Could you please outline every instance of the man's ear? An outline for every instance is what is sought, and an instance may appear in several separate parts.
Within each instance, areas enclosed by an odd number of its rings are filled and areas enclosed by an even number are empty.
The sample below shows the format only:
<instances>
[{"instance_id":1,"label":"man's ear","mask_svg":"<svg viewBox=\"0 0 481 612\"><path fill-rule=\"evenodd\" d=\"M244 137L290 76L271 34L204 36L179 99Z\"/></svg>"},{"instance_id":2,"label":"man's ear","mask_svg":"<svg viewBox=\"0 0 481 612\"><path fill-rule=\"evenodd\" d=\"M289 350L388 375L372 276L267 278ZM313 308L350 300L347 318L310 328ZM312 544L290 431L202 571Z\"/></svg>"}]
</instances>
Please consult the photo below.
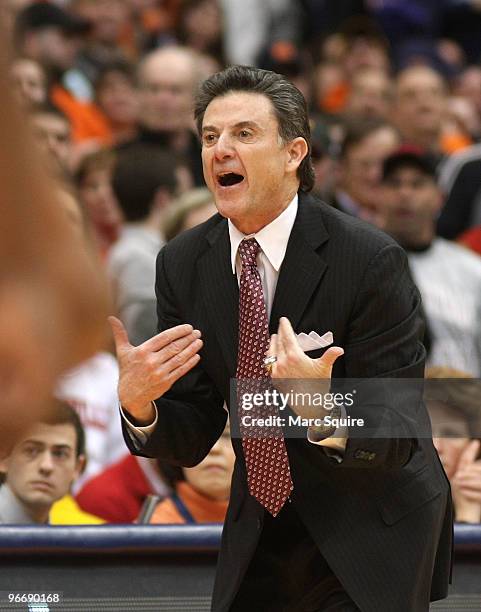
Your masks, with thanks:
<instances>
[{"instance_id":1,"label":"man's ear","mask_svg":"<svg viewBox=\"0 0 481 612\"><path fill-rule=\"evenodd\" d=\"M306 140L302 137L298 137L289 142L287 149L288 157L287 162L287 166L288 170L292 171L296 171L305 157L307 156L308 152L308 146Z\"/></svg>"},{"instance_id":2,"label":"man's ear","mask_svg":"<svg viewBox=\"0 0 481 612\"><path fill-rule=\"evenodd\" d=\"M84 456L83 454L78 456L76 463L74 479L75 480L83 473L86 467L87 460L85 454Z\"/></svg>"}]
</instances>

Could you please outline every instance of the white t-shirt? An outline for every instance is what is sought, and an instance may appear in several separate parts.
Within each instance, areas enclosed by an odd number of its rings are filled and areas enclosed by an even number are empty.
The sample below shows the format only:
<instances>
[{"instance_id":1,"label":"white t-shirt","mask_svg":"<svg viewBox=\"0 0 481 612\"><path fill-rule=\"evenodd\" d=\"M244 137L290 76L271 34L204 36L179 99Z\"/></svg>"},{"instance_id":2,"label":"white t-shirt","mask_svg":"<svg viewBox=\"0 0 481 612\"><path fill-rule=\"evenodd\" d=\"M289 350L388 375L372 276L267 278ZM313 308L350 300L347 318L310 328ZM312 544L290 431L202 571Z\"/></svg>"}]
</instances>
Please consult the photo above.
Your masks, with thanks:
<instances>
[{"instance_id":1,"label":"white t-shirt","mask_svg":"<svg viewBox=\"0 0 481 612\"><path fill-rule=\"evenodd\" d=\"M117 388L119 374L117 360L108 352L99 352L84 363L70 371L61 378L58 385L56 395L67 402L77 411L85 430L87 458L86 470L74 485L74 492L78 491L82 484L127 453L127 448L123 439L118 409L118 395Z\"/></svg>"}]
</instances>

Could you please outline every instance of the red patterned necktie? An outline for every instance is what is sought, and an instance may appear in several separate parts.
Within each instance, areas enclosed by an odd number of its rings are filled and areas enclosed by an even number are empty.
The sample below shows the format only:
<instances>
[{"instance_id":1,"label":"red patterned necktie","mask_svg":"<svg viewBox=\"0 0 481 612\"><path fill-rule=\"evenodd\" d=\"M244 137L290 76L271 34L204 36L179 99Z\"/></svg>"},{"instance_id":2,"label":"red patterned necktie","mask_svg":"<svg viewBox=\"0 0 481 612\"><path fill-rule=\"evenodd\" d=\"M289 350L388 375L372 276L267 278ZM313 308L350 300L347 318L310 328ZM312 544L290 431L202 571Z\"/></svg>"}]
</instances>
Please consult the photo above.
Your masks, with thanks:
<instances>
[{"instance_id":1,"label":"red patterned necktie","mask_svg":"<svg viewBox=\"0 0 481 612\"><path fill-rule=\"evenodd\" d=\"M254 393L270 387L266 383L270 380L263 363L269 344L268 321L261 280L256 263L256 256L261 248L255 239L251 238L240 242L239 253L242 264L242 270L240 282L238 362L237 369L238 397L247 392ZM248 491L274 516L278 514L288 498L293 488L287 451L282 428L278 426L268 427L257 426L245 427L241 425L242 442L247 470ZM250 413L252 417L280 416L277 406L269 406L254 407Z\"/></svg>"}]
</instances>

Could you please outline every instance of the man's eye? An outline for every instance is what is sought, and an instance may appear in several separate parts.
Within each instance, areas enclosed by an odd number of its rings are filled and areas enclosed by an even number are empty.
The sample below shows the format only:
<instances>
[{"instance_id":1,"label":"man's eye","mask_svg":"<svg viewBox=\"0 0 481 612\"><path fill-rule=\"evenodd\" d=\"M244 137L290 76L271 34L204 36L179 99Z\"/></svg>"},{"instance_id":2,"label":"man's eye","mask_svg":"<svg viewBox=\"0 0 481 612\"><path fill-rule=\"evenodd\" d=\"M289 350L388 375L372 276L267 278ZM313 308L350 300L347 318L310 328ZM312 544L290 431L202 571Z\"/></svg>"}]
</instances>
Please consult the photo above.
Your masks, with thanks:
<instances>
[{"instance_id":1,"label":"man's eye","mask_svg":"<svg viewBox=\"0 0 481 612\"><path fill-rule=\"evenodd\" d=\"M36 447L24 447L23 451L26 456L30 458L33 458L37 456L39 452L39 449Z\"/></svg>"},{"instance_id":2,"label":"man's eye","mask_svg":"<svg viewBox=\"0 0 481 612\"><path fill-rule=\"evenodd\" d=\"M242 130L240 131L240 135L242 138L246 138L252 135L251 134L248 130L247 130Z\"/></svg>"},{"instance_id":3,"label":"man's eye","mask_svg":"<svg viewBox=\"0 0 481 612\"><path fill-rule=\"evenodd\" d=\"M69 453L67 450L59 449L60 450L53 451L53 455L56 459L63 460L67 459L69 457Z\"/></svg>"},{"instance_id":4,"label":"man's eye","mask_svg":"<svg viewBox=\"0 0 481 612\"><path fill-rule=\"evenodd\" d=\"M215 135L213 134L204 134L203 141L207 144L212 144L215 140Z\"/></svg>"}]
</instances>

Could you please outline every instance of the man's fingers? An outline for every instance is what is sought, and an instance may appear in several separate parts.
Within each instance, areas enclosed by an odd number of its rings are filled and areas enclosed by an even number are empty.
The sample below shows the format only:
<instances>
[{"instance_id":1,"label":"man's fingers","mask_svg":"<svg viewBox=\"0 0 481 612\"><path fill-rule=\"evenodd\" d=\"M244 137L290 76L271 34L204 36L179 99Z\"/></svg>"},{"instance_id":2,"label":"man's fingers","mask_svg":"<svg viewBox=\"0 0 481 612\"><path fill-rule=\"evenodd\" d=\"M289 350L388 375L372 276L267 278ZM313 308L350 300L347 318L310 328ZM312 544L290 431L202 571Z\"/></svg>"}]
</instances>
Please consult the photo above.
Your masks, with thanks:
<instances>
[{"instance_id":1,"label":"man's fingers","mask_svg":"<svg viewBox=\"0 0 481 612\"><path fill-rule=\"evenodd\" d=\"M169 377L172 385L175 382L180 378L187 373L194 367L195 367L200 360L200 356L196 353L185 362L181 365L170 372Z\"/></svg>"},{"instance_id":2,"label":"man's fingers","mask_svg":"<svg viewBox=\"0 0 481 612\"><path fill-rule=\"evenodd\" d=\"M476 459L479 452L480 442L479 440L472 440L463 451L459 460L457 470L461 471L465 468L473 463Z\"/></svg>"},{"instance_id":3,"label":"man's fingers","mask_svg":"<svg viewBox=\"0 0 481 612\"><path fill-rule=\"evenodd\" d=\"M268 350L266 354L266 358L268 356L278 356L277 351L277 334L273 334L270 339L270 342Z\"/></svg>"},{"instance_id":4,"label":"man's fingers","mask_svg":"<svg viewBox=\"0 0 481 612\"><path fill-rule=\"evenodd\" d=\"M283 348L286 353L303 353L302 349L301 349L297 340L296 335L291 325L289 320L285 317L281 317L279 324L279 340Z\"/></svg>"},{"instance_id":5,"label":"man's fingers","mask_svg":"<svg viewBox=\"0 0 481 612\"><path fill-rule=\"evenodd\" d=\"M144 342L142 346L149 351L159 351L171 343L194 332L192 325L188 324L182 324L163 331ZM198 337L200 337L200 332L196 330Z\"/></svg>"},{"instance_id":6,"label":"man's fingers","mask_svg":"<svg viewBox=\"0 0 481 612\"><path fill-rule=\"evenodd\" d=\"M123 324L119 319L113 316L109 316L108 321L111 327L114 339L117 355L123 350L131 347L127 333Z\"/></svg>"},{"instance_id":7,"label":"man's fingers","mask_svg":"<svg viewBox=\"0 0 481 612\"><path fill-rule=\"evenodd\" d=\"M200 332L197 330L193 330L190 334L173 341L169 344L159 351L156 351L156 355L159 359L159 363L165 363L179 355L182 351L196 343L200 342L199 346L203 346L200 337Z\"/></svg>"},{"instance_id":8,"label":"man's fingers","mask_svg":"<svg viewBox=\"0 0 481 612\"><path fill-rule=\"evenodd\" d=\"M336 360L344 354L344 350L340 347L333 346L335 347L331 347L317 360L323 367L332 368Z\"/></svg>"},{"instance_id":9,"label":"man's fingers","mask_svg":"<svg viewBox=\"0 0 481 612\"><path fill-rule=\"evenodd\" d=\"M169 359L163 362L162 366L169 374L173 371L180 367L186 362L202 348L203 342L199 339L197 339L187 345L183 350L179 351L175 354Z\"/></svg>"}]
</instances>

